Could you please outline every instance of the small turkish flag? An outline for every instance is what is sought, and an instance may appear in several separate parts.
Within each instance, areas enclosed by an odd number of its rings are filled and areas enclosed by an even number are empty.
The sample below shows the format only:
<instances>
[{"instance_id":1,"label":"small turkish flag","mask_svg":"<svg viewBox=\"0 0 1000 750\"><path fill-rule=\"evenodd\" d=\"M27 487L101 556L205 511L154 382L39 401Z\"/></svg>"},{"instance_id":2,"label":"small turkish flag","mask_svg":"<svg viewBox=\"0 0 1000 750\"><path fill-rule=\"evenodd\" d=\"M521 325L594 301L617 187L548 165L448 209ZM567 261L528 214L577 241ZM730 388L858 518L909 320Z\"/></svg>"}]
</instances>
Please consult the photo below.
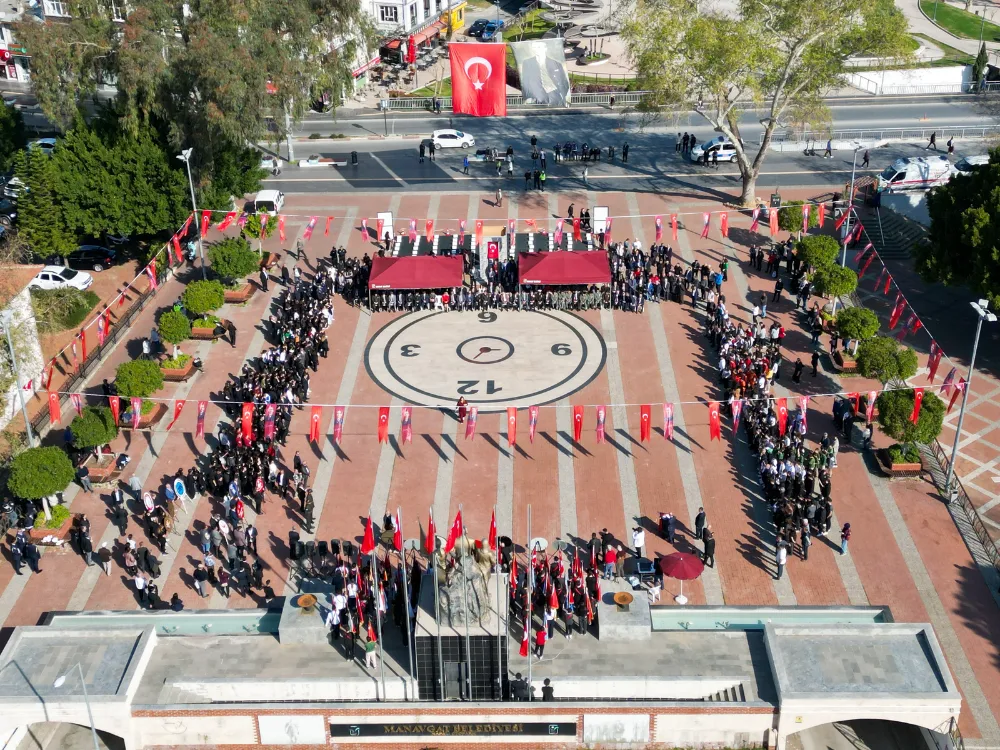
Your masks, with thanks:
<instances>
[{"instance_id":1,"label":"small turkish flag","mask_svg":"<svg viewBox=\"0 0 1000 750\"><path fill-rule=\"evenodd\" d=\"M410 219L409 224L409 237L410 241L415 243L417 238L416 219Z\"/></svg>"},{"instance_id":2,"label":"small turkish flag","mask_svg":"<svg viewBox=\"0 0 1000 750\"><path fill-rule=\"evenodd\" d=\"M721 441L721 428L719 412L719 403L714 401L709 403L710 433L710 439Z\"/></svg>"},{"instance_id":3,"label":"small turkish flag","mask_svg":"<svg viewBox=\"0 0 1000 750\"><path fill-rule=\"evenodd\" d=\"M841 215L840 217L835 220L835 230L839 231L844 222L846 221L851 212L851 208L849 206Z\"/></svg>"},{"instance_id":4,"label":"small turkish flag","mask_svg":"<svg viewBox=\"0 0 1000 750\"><path fill-rule=\"evenodd\" d=\"M428 524L425 541L425 549L428 554L433 554L436 549L436 529L433 518L433 515L429 514Z\"/></svg>"},{"instance_id":5,"label":"small turkish flag","mask_svg":"<svg viewBox=\"0 0 1000 750\"><path fill-rule=\"evenodd\" d=\"M303 238L306 242L311 239L314 229L318 220L318 216L311 216L303 232Z\"/></svg>"},{"instance_id":6,"label":"small turkish flag","mask_svg":"<svg viewBox=\"0 0 1000 750\"><path fill-rule=\"evenodd\" d=\"M497 551L497 536L496 513L495 508L494 510L491 519L488 535L488 542L490 550Z\"/></svg>"},{"instance_id":7,"label":"small turkish flag","mask_svg":"<svg viewBox=\"0 0 1000 750\"><path fill-rule=\"evenodd\" d=\"M402 552L403 550L403 540L400 515L398 508L397 510L395 527L393 538L393 545L397 551Z\"/></svg>"},{"instance_id":8,"label":"small turkish flag","mask_svg":"<svg viewBox=\"0 0 1000 750\"><path fill-rule=\"evenodd\" d=\"M645 404L640 406L640 442L650 441L651 431L651 405Z\"/></svg>"},{"instance_id":9,"label":"small turkish flag","mask_svg":"<svg viewBox=\"0 0 1000 750\"><path fill-rule=\"evenodd\" d=\"M382 242L383 238L384 219L376 219L376 242ZM328 235L329 220L328 218L327 231Z\"/></svg>"},{"instance_id":10,"label":"small turkish flag","mask_svg":"<svg viewBox=\"0 0 1000 750\"><path fill-rule=\"evenodd\" d=\"M483 230L483 220L476 220L475 225L475 243L477 247L482 246Z\"/></svg>"},{"instance_id":11,"label":"small turkish flag","mask_svg":"<svg viewBox=\"0 0 1000 750\"><path fill-rule=\"evenodd\" d=\"M59 394L51 392L48 395L48 405L50 422L53 424L58 424L61 420L61 408Z\"/></svg>"},{"instance_id":12,"label":"small turkish flag","mask_svg":"<svg viewBox=\"0 0 1000 750\"><path fill-rule=\"evenodd\" d=\"M383 407L379 407L378 416L378 439L379 443L383 443L388 442L388 431L389 407Z\"/></svg>"},{"instance_id":13,"label":"small turkish flag","mask_svg":"<svg viewBox=\"0 0 1000 750\"><path fill-rule=\"evenodd\" d=\"M208 231L212 213L211 209L202 211L201 232L202 236L206 235Z\"/></svg>"},{"instance_id":14,"label":"small turkish flag","mask_svg":"<svg viewBox=\"0 0 1000 750\"><path fill-rule=\"evenodd\" d=\"M285 242L286 238L285 225L286 217L283 215L279 215L278 220L279 238L281 242Z\"/></svg>"},{"instance_id":15,"label":"small turkish flag","mask_svg":"<svg viewBox=\"0 0 1000 750\"><path fill-rule=\"evenodd\" d=\"M74 393L70 395L70 400L72 405L78 416L82 416L82 403L81 398L79 394Z\"/></svg>"},{"instance_id":16,"label":"small turkish flag","mask_svg":"<svg viewBox=\"0 0 1000 750\"><path fill-rule=\"evenodd\" d=\"M803 203L802 208L802 230L801 230L803 234L807 233L808 229L809 218L810 212L810 204L806 203Z\"/></svg>"},{"instance_id":17,"label":"small turkish flag","mask_svg":"<svg viewBox=\"0 0 1000 750\"><path fill-rule=\"evenodd\" d=\"M276 404L270 403L265 406L264 415L263 435L266 440L269 440L273 438L275 434L275 430Z\"/></svg>"},{"instance_id":18,"label":"small turkish flag","mask_svg":"<svg viewBox=\"0 0 1000 750\"><path fill-rule=\"evenodd\" d=\"M428 241L432 241L433 235L434 219L425 219L425 236Z\"/></svg>"},{"instance_id":19,"label":"small turkish flag","mask_svg":"<svg viewBox=\"0 0 1000 750\"><path fill-rule=\"evenodd\" d=\"M182 399L176 399L174 405L173 416L172 421L168 424L167 429L169 431L177 421L181 413L186 402Z\"/></svg>"},{"instance_id":20,"label":"small turkish flag","mask_svg":"<svg viewBox=\"0 0 1000 750\"><path fill-rule=\"evenodd\" d=\"M507 407L507 422L508 442L508 446L514 446L516 442L517 414L517 407Z\"/></svg>"},{"instance_id":21,"label":"small turkish flag","mask_svg":"<svg viewBox=\"0 0 1000 750\"><path fill-rule=\"evenodd\" d=\"M370 514L367 521L362 543L360 549L361 554L369 554L373 552L375 548L375 543L372 520Z\"/></svg>"},{"instance_id":22,"label":"small turkish flag","mask_svg":"<svg viewBox=\"0 0 1000 750\"><path fill-rule=\"evenodd\" d=\"M463 526L461 510L459 510L456 516L447 538L444 550L447 553L452 551L458 538L462 534Z\"/></svg>"},{"instance_id":23,"label":"small turkish flag","mask_svg":"<svg viewBox=\"0 0 1000 750\"><path fill-rule=\"evenodd\" d=\"M578 217L574 217L573 222L573 236L575 241L580 242L582 238L581 227L581 219Z\"/></svg>"},{"instance_id":24,"label":"small turkish flag","mask_svg":"<svg viewBox=\"0 0 1000 750\"><path fill-rule=\"evenodd\" d=\"M252 436L253 403L249 402L242 403L241 418L241 430L244 443L249 444Z\"/></svg>"},{"instance_id":25,"label":"small turkish flag","mask_svg":"<svg viewBox=\"0 0 1000 750\"><path fill-rule=\"evenodd\" d=\"M609 217L606 221L606 224L604 236L604 243L610 244L612 240L612 225L613 219Z\"/></svg>"},{"instance_id":26,"label":"small turkish flag","mask_svg":"<svg viewBox=\"0 0 1000 750\"><path fill-rule=\"evenodd\" d=\"M467 223L465 219L461 219L458 224L459 232L458 240L459 248L463 248L464 244L464 238L465 234L466 224Z\"/></svg>"},{"instance_id":27,"label":"small turkish flag","mask_svg":"<svg viewBox=\"0 0 1000 750\"><path fill-rule=\"evenodd\" d=\"M197 414L196 435L198 437L204 438L205 432L205 418L207 410L207 406L208 402L205 399L198 402Z\"/></svg>"},{"instance_id":28,"label":"small turkish flag","mask_svg":"<svg viewBox=\"0 0 1000 750\"><path fill-rule=\"evenodd\" d=\"M889 324L890 330L893 330L898 323L899 320L905 307L905 299L901 293L897 295L896 301L890 315Z\"/></svg>"},{"instance_id":29,"label":"small turkish flag","mask_svg":"<svg viewBox=\"0 0 1000 750\"><path fill-rule=\"evenodd\" d=\"M320 427L322 407L318 405L311 406L310 429L309 440L314 443L319 441L320 435Z\"/></svg>"},{"instance_id":30,"label":"small turkish flag","mask_svg":"<svg viewBox=\"0 0 1000 750\"><path fill-rule=\"evenodd\" d=\"M916 424L918 423L924 392L924 387L913 388L914 398L914 406L910 418L911 423Z\"/></svg>"},{"instance_id":31,"label":"small turkish flag","mask_svg":"<svg viewBox=\"0 0 1000 750\"><path fill-rule=\"evenodd\" d=\"M779 230L778 209L772 207L769 211L769 226L770 234L773 236L777 234Z\"/></svg>"},{"instance_id":32,"label":"small turkish flag","mask_svg":"<svg viewBox=\"0 0 1000 750\"><path fill-rule=\"evenodd\" d=\"M703 229L701 233L701 238L707 238L709 233L710 225L710 220L711 214L708 212L703 212Z\"/></svg>"},{"instance_id":33,"label":"small turkish flag","mask_svg":"<svg viewBox=\"0 0 1000 750\"><path fill-rule=\"evenodd\" d=\"M581 405L577 405L573 407L573 416L574 440L579 443L581 438L584 415L584 407Z\"/></svg>"},{"instance_id":34,"label":"small turkish flag","mask_svg":"<svg viewBox=\"0 0 1000 750\"><path fill-rule=\"evenodd\" d=\"M524 630L519 653L520 657L528 657L529 651L529 622L527 618L525 618Z\"/></svg>"},{"instance_id":35,"label":"small turkish flag","mask_svg":"<svg viewBox=\"0 0 1000 750\"><path fill-rule=\"evenodd\" d=\"M238 211L231 211L227 212L224 218L217 226L217 231L223 232L236 220Z\"/></svg>"},{"instance_id":36,"label":"small turkish flag","mask_svg":"<svg viewBox=\"0 0 1000 750\"><path fill-rule=\"evenodd\" d=\"M966 387L966 383L965 379L960 377L958 384L954 388L948 406L948 414L951 411L960 393L963 393Z\"/></svg>"},{"instance_id":37,"label":"small turkish flag","mask_svg":"<svg viewBox=\"0 0 1000 750\"><path fill-rule=\"evenodd\" d=\"M929 382L933 383L943 352L943 351L936 341L931 341L930 352L928 363L928 370L929 368L928 378Z\"/></svg>"},{"instance_id":38,"label":"small turkish flag","mask_svg":"<svg viewBox=\"0 0 1000 750\"><path fill-rule=\"evenodd\" d=\"M109 396L109 404L113 417L114 423L118 426L120 415L120 398L117 396Z\"/></svg>"},{"instance_id":39,"label":"small turkish flag","mask_svg":"<svg viewBox=\"0 0 1000 750\"><path fill-rule=\"evenodd\" d=\"M132 415L132 429L138 429L141 416L142 399L139 397L132 397L130 400Z\"/></svg>"},{"instance_id":40,"label":"small turkish flag","mask_svg":"<svg viewBox=\"0 0 1000 750\"><path fill-rule=\"evenodd\" d=\"M175 234L171 239L171 244L174 254L176 261L179 264L183 262L183 256L178 236Z\"/></svg>"},{"instance_id":41,"label":"small turkish flag","mask_svg":"<svg viewBox=\"0 0 1000 750\"><path fill-rule=\"evenodd\" d=\"M361 218L361 225L360 230L364 242L370 241L370 237L367 222L367 218Z\"/></svg>"},{"instance_id":42,"label":"small turkish flag","mask_svg":"<svg viewBox=\"0 0 1000 750\"><path fill-rule=\"evenodd\" d=\"M776 400L777 414L777 419L779 435L784 436L787 426L787 418L788 414L786 398L779 398Z\"/></svg>"},{"instance_id":43,"label":"small turkish flag","mask_svg":"<svg viewBox=\"0 0 1000 750\"><path fill-rule=\"evenodd\" d=\"M877 398L877 391L872 390L868 394L867 402L866 419L869 422L873 421L874 411Z\"/></svg>"},{"instance_id":44,"label":"small turkish flag","mask_svg":"<svg viewBox=\"0 0 1000 750\"><path fill-rule=\"evenodd\" d=\"M529 406L528 413L529 411L529 442L533 443L533 441L537 425L539 409L539 406Z\"/></svg>"},{"instance_id":45,"label":"small turkish flag","mask_svg":"<svg viewBox=\"0 0 1000 750\"><path fill-rule=\"evenodd\" d=\"M412 443L412 407L408 406L403 406L401 410L401 439L402 443Z\"/></svg>"},{"instance_id":46,"label":"small turkish flag","mask_svg":"<svg viewBox=\"0 0 1000 750\"><path fill-rule=\"evenodd\" d=\"M478 407L472 406L470 408L466 424L465 440L473 440L476 432L478 414Z\"/></svg>"},{"instance_id":47,"label":"small turkish flag","mask_svg":"<svg viewBox=\"0 0 1000 750\"><path fill-rule=\"evenodd\" d=\"M598 405L596 408L597 417L596 434L596 439L597 443L605 443L605 431L606 409L606 405Z\"/></svg>"},{"instance_id":48,"label":"small turkish flag","mask_svg":"<svg viewBox=\"0 0 1000 750\"><path fill-rule=\"evenodd\" d=\"M487 242L487 260L498 260L499 256L499 243L493 241Z\"/></svg>"},{"instance_id":49,"label":"small turkish flag","mask_svg":"<svg viewBox=\"0 0 1000 750\"><path fill-rule=\"evenodd\" d=\"M825 223L826 205L825 203L819 203L817 206L817 216L818 226L821 230Z\"/></svg>"}]
</instances>

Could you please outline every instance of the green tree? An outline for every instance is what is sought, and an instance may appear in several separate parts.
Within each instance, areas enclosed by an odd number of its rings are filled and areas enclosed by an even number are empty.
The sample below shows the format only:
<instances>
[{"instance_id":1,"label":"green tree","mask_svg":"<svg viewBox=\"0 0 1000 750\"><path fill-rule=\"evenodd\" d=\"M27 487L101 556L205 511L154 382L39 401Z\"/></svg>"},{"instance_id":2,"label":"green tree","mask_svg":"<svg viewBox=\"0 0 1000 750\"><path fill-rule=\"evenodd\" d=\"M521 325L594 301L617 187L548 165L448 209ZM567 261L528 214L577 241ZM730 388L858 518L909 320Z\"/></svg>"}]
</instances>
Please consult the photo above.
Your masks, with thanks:
<instances>
[{"instance_id":1,"label":"green tree","mask_svg":"<svg viewBox=\"0 0 1000 750\"><path fill-rule=\"evenodd\" d=\"M801 206L805 204L805 201L786 201L779 210L779 228L786 231L793 232L797 232L801 231L802 225L802 210ZM818 214L815 206L811 206L810 213L808 219L808 228L816 228L818 225Z\"/></svg>"},{"instance_id":2,"label":"green tree","mask_svg":"<svg viewBox=\"0 0 1000 750\"><path fill-rule=\"evenodd\" d=\"M928 192L927 205L931 221L927 242L916 246L916 266L924 280L957 286L968 285L975 294L988 298L993 309L1000 305L1000 148L990 150L990 162L966 175L957 175L945 184Z\"/></svg>"},{"instance_id":3,"label":"green tree","mask_svg":"<svg viewBox=\"0 0 1000 750\"><path fill-rule=\"evenodd\" d=\"M164 382L162 373L157 363L151 360L129 360L121 364L116 371L115 384L118 394L123 397L130 398L134 397L145 398L150 396L162 388Z\"/></svg>"},{"instance_id":4,"label":"green tree","mask_svg":"<svg viewBox=\"0 0 1000 750\"><path fill-rule=\"evenodd\" d=\"M832 265L837 262L837 256L840 251L840 246L834 238L826 234L809 234L801 238L795 245L795 251L801 261L805 264L805 268L822 268Z\"/></svg>"},{"instance_id":5,"label":"green tree","mask_svg":"<svg viewBox=\"0 0 1000 750\"><path fill-rule=\"evenodd\" d=\"M25 148L27 142L22 112L10 105L3 105L0 109L0 170L5 172L11 168L14 157L17 153Z\"/></svg>"},{"instance_id":6,"label":"green tree","mask_svg":"<svg viewBox=\"0 0 1000 750\"><path fill-rule=\"evenodd\" d=\"M74 468L69 458L61 448L53 446L31 448L19 454L11 461L7 487L16 497L32 500L42 500L46 518L50 518L48 498L65 489L73 480L75 476Z\"/></svg>"},{"instance_id":7,"label":"green tree","mask_svg":"<svg viewBox=\"0 0 1000 750\"><path fill-rule=\"evenodd\" d=\"M255 213L248 216L241 233L244 235L258 240L258 253L262 254L262 242L273 234L275 226L275 222L273 217L268 217L266 223L263 218L266 214Z\"/></svg>"},{"instance_id":8,"label":"green tree","mask_svg":"<svg viewBox=\"0 0 1000 750\"><path fill-rule=\"evenodd\" d=\"M917 373L917 357L911 348L901 346L893 337L875 336L861 342L857 350L856 359L858 371L862 376L879 380L883 384L892 382L901 383Z\"/></svg>"},{"instance_id":9,"label":"green tree","mask_svg":"<svg viewBox=\"0 0 1000 750\"><path fill-rule=\"evenodd\" d=\"M621 32L643 89L654 92L654 104L688 108L692 99L700 102L695 111L734 143L742 182L741 205L749 207L755 204L756 181L776 128L784 125L798 112L823 110L822 97L827 90L839 86L848 56L902 57L906 54L907 22L892 0L739 0L736 9L688 0L634 0ZM740 120L745 111L764 128L760 138L756 127L742 139Z\"/></svg>"},{"instance_id":10,"label":"green tree","mask_svg":"<svg viewBox=\"0 0 1000 750\"><path fill-rule=\"evenodd\" d=\"M201 172L198 201L199 205L219 208L232 205L235 198L237 208L242 206L242 197L260 191L262 180L269 174L260 166L261 152L251 148L217 143L212 150L214 155L211 174Z\"/></svg>"},{"instance_id":11,"label":"green tree","mask_svg":"<svg viewBox=\"0 0 1000 750\"><path fill-rule=\"evenodd\" d=\"M988 54L986 49L985 42L983 42L978 53L973 65L972 75L974 81L978 82L982 80L988 64Z\"/></svg>"},{"instance_id":12,"label":"green tree","mask_svg":"<svg viewBox=\"0 0 1000 750\"><path fill-rule=\"evenodd\" d=\"M224 289L221 283L215 280L197 280L188 284L182 295L182 303L187 310L194 315L200 317L218 310L224 304Z\"/></svg>"},{"instance_id":13,"label":"green tree","mask_svg":"<svg viewBox=\"0 0 1000 750\"><path fill-rule=\"evenodd\" d=\"M75 237L68 227L57 197L58 186L61 176L57 170L55 160L36 149L32 151L22 151L15 158L15 174L27 188L18 198L18 216L19 234L37 257L44 258L53 255L65 256L76 249Z\"/></svg>"},{"instance_id":14,"label":"green tree","mask_svg":"<svg viewBox=\"0 0 1000 750\"><path fill-rule=\"evenodd\" d=\"M241 238L227 238L216 243L209 248L208 255L212 269L227 283L231 283L259 270L261 261L260 256L252 250L248 242Z\"/></svg>"},{"instance_id":15,"label":"green tree","mask_svg":"<svg viewBox=\"0 0 1000 750\"><path fill-rule=\"evenodd\" d=\"M161 337L170 343L175 344L179 344L191 337L191 324L187 316L177 310L170 309L161 314L158 323L158 329Z\"/></svg>"},{"instance_id":16,"label":"green tree","mask_svg":"<svg viewBox=\"0 0 1000 750\"><path fill-rule=\"evenodd\" d=\"M877 333L879 326L879 319L873 311L863 307L856 306L843 309L836 317L837 330L841 338L845 340L852 340L863 341L872 337Z\"/></svg>"},{"instance_id":17,"label":"green tree","mask_svg":"<svg viewBox=\"0 0 1000 750\"><path fill-rule=\"evenodd\" d=\"M95 449L98 457L100 457L102 447L108 444L117 436L119 431L110 408L106 406L95 407L89 406L83 409L81 414L71 422L70 427L73 437L73 447L80 449Z\"/></svg>"},{"instance_id":18,"label":"green tree","mask_svg":"<svg viewBox=\"0 0 1000 750\"><path fill-rule=\"evenodd\" d=\"M910 390L882 391L876 401L878 412L878 422L883 432L904 445L917 443L930 444L937 438L941 431L945 412L945 403L928 389L924 393L917 423L913 424L910 420L914 405L914 392Z\"/></svg>"},{"instance_id":19,"label":"green tree","mask_svg":"<svg viewBox=\"0 0 1000 750\"><path fill-rule=\"evenodd\" d=\"M837 265L828 265L819 268L815 273L812 278L816 293L825 296L831 296L835 298L850 294L856 289L858 280L854 270Z\"/></svg>"}]
</instances>

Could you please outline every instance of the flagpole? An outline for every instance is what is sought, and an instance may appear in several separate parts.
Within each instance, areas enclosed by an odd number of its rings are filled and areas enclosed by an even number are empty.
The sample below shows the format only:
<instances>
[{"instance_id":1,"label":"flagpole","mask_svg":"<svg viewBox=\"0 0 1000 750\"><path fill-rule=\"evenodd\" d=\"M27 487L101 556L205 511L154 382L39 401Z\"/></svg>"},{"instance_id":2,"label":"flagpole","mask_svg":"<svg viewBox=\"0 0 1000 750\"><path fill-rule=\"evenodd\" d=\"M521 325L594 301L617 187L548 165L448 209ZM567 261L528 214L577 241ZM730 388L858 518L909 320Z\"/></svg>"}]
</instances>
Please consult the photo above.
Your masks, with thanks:
<instances>
[{"instance_id":1,"label":"flagpole","mask_svg":"<svg viewBox=\"0 0 1000 750\"><path fill-rule=\"evenodd\" d=\"M532 701L531 655L532 651L531 637L532 633L532 601L533 579L534 572L532 561L531 538L531 507L529 503L527 510L527 527L528 549L527 562L526 566L527 572L527 598L525 610L526 626L528 637L527 671L528 677L528 702Z\"/></svg>"},{"instance_id":2,"label":"flagpole","mask_svg":"<svg viewBox=\"0 0 1000 750\"><path fill-rule=\"evenodd\" d=\"M464 595L465 628L466 672L466 684L467 700L472 700L471 659L469 622L468 587L468 577L465 571L465 562L464 558L470 551L466 548L465 556L463 554L462 569L463 589ZM465 529L463 515L462 522L462 534L467 544L468 540ZM462 511L463 507L460 503L459 510L460 514Z\"/></svg>"},{"instance_id":3,"label":"flagpole","mask_svg":"<svg viewBox=\"0 0 1000 750\"><path fill-rule=\"evenodd\" d=\"M375 614L377 629L380 671L381 693L382 702L386 700L385 691L384 657L383 653L381 619L381 592L378 574L378 565L377 552L378 544L372 551L373 572L375 595Z\"/></svg>"},{"instance_id":4,"label":"flagpole","mask_svg":"<svg viewBox=\"0 0 1000 750\"><path fill-rule=\"evenodd\" d=\"M443 701L445 699L443 682L443 656L441 644L441 632L440 603L438 579L438 567L436 563L437 553L437 536L435 531L432 541L432 547L434 551L431 556L431 564L433 571L434 599L435 605L435 618L437 629L436 639L437 645L438 667L439 671L437 676L439 700ZM433 506L430 511L431 520L436 530L436 523L433 517Z\"/></svg>"},{"instance_id":5,"label":"flagpole","mask_svg":"<svg viewBox=\"0 0 1000 750\"><path fill-rule=\"evenodd\" d=\"M415 679L414 663L412 649L411 633L409 615L409 596L407 580L405 541L400 551L401 559L402 575L404 599L404 614L407 652L408 656L408 664L410 672L410 700L413 700L412 691ZM402 529L401 510L397 505L397 519L400 527L399 529L400 537L402 540Z\"/></svg>"},{"instance_id":6,"label":"flagpole","mask_svg":"<svg viewBox=\"0 0 1000 750\"><path fill-rule=\"evenodd\" d=\"M497 625L497 661L498 669L497 673L498 689L497 700L502 700L502 644L500 582L500 578L502 567L500 563L499 542L499 534L497 529L496 538L496 603ZM494 521L496 517L496 506L494 506Z\"/></svg>"}]
</instances>

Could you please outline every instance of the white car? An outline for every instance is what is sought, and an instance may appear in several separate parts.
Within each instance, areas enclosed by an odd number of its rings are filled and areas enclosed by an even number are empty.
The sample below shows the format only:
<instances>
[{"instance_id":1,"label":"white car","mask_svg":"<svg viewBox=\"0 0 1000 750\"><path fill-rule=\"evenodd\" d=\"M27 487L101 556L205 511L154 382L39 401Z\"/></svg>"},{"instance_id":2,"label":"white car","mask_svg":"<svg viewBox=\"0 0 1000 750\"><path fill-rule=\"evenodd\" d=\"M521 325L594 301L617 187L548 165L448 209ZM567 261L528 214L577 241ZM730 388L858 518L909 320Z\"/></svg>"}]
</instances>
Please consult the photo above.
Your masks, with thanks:
<instances>
[{"instance_id":1,"label":"white car","mask_svg":"<svg viewBox=\"0 0 1000 750\"><path fill-rule=\"evenodd\" d=\"M443 130L437 130L432 133L432 141L436 148L454 148L459 147L466 149L476 145L474 137L461 131L450 129Z\"/></svg>"},{"instance_id":2,"label":"white car","mask_svg":"<svg viewBox=\"0 0 1000 750\"><path fill-rule=\"evenodd\" d=\"M36 288L46 290L65 288L75 288L81 290L87 290L93 283L93 276L89 273L55 265L44 266L28 284L29 288Z\"/></svg>"},{"instance_id":3,"label":"white car","mask_svg":"<svg viewBox=\"0 0 1000 750\"><path fill-rule=\"evenodd\" d=\"M47 155L51 155L56 147L57 139L53 138L40 138L28 144L28 150L38 150Z\"/></svg>"},{"instance_id":4,"label":"white car","mask_svg":"<svg viewBox=\"0 0 1000 750\"><path fill-rule=\"evenodd\" d=\"M718 161L735 163L737 160L736 149L732 142L725 136L718 136L708 141L702 143L698 143L689 153L689 157L692 162L701 163L707 163L713 160L713 153L718 152Z\"/></svg>"}]
</instances>

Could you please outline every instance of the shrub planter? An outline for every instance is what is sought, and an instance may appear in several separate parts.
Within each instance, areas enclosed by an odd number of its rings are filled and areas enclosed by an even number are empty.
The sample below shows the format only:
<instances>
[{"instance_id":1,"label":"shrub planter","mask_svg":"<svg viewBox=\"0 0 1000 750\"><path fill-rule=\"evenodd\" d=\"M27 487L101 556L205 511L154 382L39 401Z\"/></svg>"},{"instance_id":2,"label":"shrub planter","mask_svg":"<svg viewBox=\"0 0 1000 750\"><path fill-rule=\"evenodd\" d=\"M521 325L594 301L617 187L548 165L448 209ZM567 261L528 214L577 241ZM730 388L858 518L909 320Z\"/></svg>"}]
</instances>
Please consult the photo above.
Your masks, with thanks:
<instances>
[{"instance_id":1,"label":"shrub planter","mask_svg":"<svg viewBox=\"0 0 1000 750\"><path fill-rule=\"evenodd\" d=\"M923 469L923 461L914 463L893 463L890 458L888 449L879 449L875 451L875 457L881 471L887 476L893 478L919 477Z\"/></svg>"},{"instance_id":2,"label":"shrub planter","mask_svg":"<svg viewBox=\"0 0 1000 750\"><path fill-rule=\"evenodd\" d=\"M247 302L253 295L256 291L256 286L246 281L243 286L235 290L226 290L224 293L224 301L227 303L241 304Z\"/></svg>"},{"instance_id":3,"label":"shrub planter","mask_svg":"<svg viewBox=\"0 0 1000 750\"><path fill-rule=\"evenodd\" d=\"M152 411L147 414L140 415L139 423L137 429L147 429L158 422L168 411L167 403L157 402ZM132 425L132 421L130 416L131 412L127 412L128 417L123 416L120 427L123 429L133 429Z\"/></svg>"},{"instance_id":4,"label":"shrub planter","mask_svg":"<svg viewBox=\"0 0 1000 750\"><path fill-rule=\"evenodd\" d=\"M832 356L834 369L843 374L853 374L857 372L857 367L856 360L850 354L845 354L842 350L838 349Z\"/></svg>"},{"instance_id":5,"label":"shrub planter","mask_svg":"<svg viewBox=\"0 0 1000 750\"><path fill-rule=\"evenodd\" d=\"M172 382L183 382L190 378L195 373L194 358L190 356L185 366L178 368L164 367L161 365L161 370L165 381Z\"/></svg>"},{"instance_id":6,"label":"shrub planter","mask_svg":"<svg viewBox=\"0 0 1000 750\"><path fill-rule=\"evenodd\" d=\"M117 454L108 452L104 452L99 460L94 454L89 456L80 464L89 470L89 478L93 484L101 484L115 482L120 476L122 472L116 466L115 461Z\"/></svg>"},{"instance_id":7,"label":"shrub planter","mask_svg":"<svg viewBox=\"0 0 1000 750\"><path fill-rule=\"evenodd\" d=\"M281 253L275 253L265 252L261 264L261 268L265 269L269 269L278 265L281 258Z\"/></svg>"},{"instance_id":8,"label":"shrub planter","mask_svg":"<svg viewBox=\"0 0 1000 750\"><path fill-rule=\"evenodd\" d=\"M220 338L225 335L227 324L226 320L220 319L219 324L213 327L202 327L192 326L192 333L191 338L198 340L214 340Z\"/></svg>"},{"instance_id":9,"label":"shrub planter","mask_svg":"<svg viewBox=\"0 0 1000 750\"><path fill-rule=\"evenodd\" d=\"M51 536L64 541L69 538L69 532L73 523L74 515L70 514L60 527L54 529L34 527L28 531L28 536L33 543L38 543L46 537Z\"/></svg>"}]
</instances>

